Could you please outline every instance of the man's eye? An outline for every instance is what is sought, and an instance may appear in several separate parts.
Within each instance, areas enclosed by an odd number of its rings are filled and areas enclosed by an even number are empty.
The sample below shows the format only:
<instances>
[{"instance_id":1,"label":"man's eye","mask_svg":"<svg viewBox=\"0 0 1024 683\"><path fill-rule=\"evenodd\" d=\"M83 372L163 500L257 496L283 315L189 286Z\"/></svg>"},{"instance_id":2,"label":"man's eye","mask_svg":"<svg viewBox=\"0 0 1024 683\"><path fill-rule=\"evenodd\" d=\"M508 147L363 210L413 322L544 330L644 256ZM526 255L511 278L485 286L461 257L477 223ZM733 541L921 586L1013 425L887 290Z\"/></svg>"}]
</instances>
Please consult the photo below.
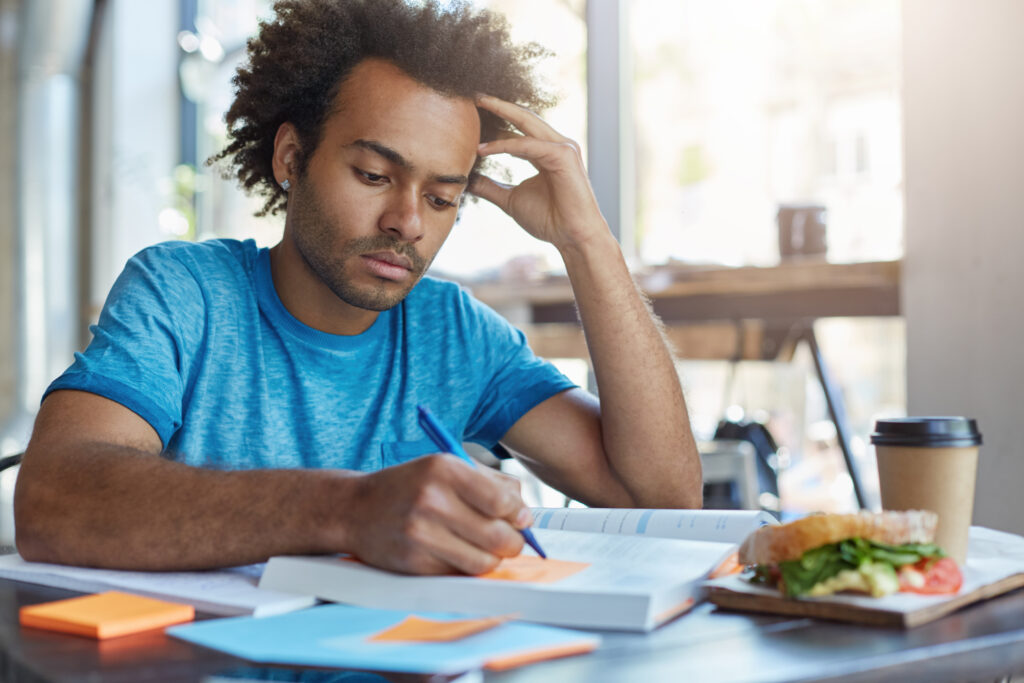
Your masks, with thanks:
<instances>
[{"instance_id":1,"label":"man's eye","mask_svg":"<svg viewBox=\"0 0 1024 683\"><path fill-rule=\"evenodd\" d=\"M434 195L429 195L428 200L435 208L442 209L458 206L456 205L458 200L450 201Z\"/></svg>"},{"instance_id":2,"label":"man's eye","mask_svg":"<svg viewBox=\"0 0 1024 683\"><path fill-rule=\"evenodd\" d=\"M382 175L366 171L360 169L356 169L358 174L369 183L374 184L381 184L387 181L386 177Z\"/></svg>"}]
</instances>

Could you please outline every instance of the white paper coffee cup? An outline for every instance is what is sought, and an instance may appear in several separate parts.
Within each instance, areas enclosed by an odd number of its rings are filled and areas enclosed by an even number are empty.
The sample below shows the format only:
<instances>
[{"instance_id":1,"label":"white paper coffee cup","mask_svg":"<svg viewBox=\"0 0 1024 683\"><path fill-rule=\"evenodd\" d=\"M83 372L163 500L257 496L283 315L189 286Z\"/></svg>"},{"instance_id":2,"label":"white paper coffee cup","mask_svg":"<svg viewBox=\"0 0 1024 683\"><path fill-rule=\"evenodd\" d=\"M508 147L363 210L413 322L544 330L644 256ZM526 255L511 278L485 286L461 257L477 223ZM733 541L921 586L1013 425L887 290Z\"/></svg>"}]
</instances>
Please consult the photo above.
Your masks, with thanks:
<instances>
[{"instance_id":1,"label":"white paper coffee cup","mask_svg":"<svg viewBox=\"0 0 1024 683\"><path fill-rule=\"evenodd\" d=\"M870 441L875 445L883 510L921 509L935 511L939 516L936 543L951 557L962 565L966 559L969 529L972 519L979 448L982 440L975 420L962 417L910 417L877 421Z\"/></svg>"}]
</instances>

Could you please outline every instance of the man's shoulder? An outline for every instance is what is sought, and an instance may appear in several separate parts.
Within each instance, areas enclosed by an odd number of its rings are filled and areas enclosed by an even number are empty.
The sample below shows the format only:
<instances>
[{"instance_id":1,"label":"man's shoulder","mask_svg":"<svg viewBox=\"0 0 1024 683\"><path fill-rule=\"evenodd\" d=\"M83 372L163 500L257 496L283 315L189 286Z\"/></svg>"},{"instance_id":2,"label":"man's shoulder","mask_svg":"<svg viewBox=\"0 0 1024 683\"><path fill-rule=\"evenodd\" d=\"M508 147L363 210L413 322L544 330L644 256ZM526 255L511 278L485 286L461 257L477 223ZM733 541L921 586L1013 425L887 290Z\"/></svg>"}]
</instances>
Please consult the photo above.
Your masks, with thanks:
<instances>
[{"instance_id":1,"label":"man's shoulder","mask_svg":"<svg viewBox=\"0 0 1024 683\"><path fill-rule=\"evenodd\" d=\"M140 276L162 288L178 284L202 288L238 285L246 281L252 281L259 251L253 240L214 239L201 242L171 241L156 244L145 248L133 256L128 262L125 274L132 282Z\"/></svg>"},{"instance_id":2,"label":"man's shoulder","mask_svg":"<svg viewBox=\"0 0 1024 683\"><path fill-rule=\"evenodd\" d=\"M176 316L182 317L190 312L205 315L206 306L212 302L217 308L230 309L238 305L240 297L249 297L254 288L256 264L259 250L253 241L217 240L200 242L172 241L155 244L145 248L130 258L111 290L109 301L132 302L132 306L149 301L173 308Z\"/></svg>"},{"instance_id":3,"label":"man's shoulder","mask_svg":"<svg viewBox=\"0 0 1024 683\"><path fill-rule=\"evenodd\" d=\"M147 247L134 256L132 260L139 260L154 264L169 262L212 267L241 265L245 267L251 265L259 251L253 240L213 239L200 242L194 242L178 240L159 243Z\"/></svg>"}]
</instances>

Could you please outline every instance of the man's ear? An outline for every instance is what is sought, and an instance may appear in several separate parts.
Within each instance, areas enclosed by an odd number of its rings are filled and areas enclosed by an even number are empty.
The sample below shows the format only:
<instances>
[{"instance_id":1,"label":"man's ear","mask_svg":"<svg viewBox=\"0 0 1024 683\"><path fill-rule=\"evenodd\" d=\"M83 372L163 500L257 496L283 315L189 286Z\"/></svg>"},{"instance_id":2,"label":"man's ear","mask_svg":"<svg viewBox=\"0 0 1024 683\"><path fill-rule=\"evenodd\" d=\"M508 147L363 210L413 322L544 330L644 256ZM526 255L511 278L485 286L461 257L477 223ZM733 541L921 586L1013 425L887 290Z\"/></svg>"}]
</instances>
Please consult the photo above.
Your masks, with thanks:
<instances>
[{"instance_id":1,"label":"man's ear","mask_svg":"<svg viewBox=\"0 0 1024 683\"><path fill-rule=\"evenodd\" d=\"M280 185L285 181L294 184L297 173L297 162L301 153L301 146L296 128L293 124L286 122L280 125L275 135L273 156L272 163L275 180Z\"/></svg>"}]
</instances>

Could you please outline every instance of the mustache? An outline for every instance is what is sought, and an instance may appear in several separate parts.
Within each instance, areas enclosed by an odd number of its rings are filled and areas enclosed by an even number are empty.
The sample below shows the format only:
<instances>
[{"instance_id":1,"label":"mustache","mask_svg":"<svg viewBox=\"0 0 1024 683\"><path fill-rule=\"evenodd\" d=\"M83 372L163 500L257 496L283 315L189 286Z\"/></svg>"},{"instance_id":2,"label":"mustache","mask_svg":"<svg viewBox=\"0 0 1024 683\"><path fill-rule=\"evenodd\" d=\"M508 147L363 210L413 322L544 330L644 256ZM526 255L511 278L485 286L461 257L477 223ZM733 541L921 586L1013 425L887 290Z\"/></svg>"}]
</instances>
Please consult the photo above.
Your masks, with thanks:
<instances>
[{"instance_id":1,"label":"mustache","mask_svg":"<svg viewBox=\"0 0 1024 683\"><path fill-rule=\"evenodd\" d=\"M403 242L383 234L377 236L354 238L346 245L346 250L350 255L370 253L378 251L389 250L406 257L412 262L413 271L419 273L425 271L429 264L427 260L417 252L413 244L408 242Z\"/></svg>"}]
</instances>

